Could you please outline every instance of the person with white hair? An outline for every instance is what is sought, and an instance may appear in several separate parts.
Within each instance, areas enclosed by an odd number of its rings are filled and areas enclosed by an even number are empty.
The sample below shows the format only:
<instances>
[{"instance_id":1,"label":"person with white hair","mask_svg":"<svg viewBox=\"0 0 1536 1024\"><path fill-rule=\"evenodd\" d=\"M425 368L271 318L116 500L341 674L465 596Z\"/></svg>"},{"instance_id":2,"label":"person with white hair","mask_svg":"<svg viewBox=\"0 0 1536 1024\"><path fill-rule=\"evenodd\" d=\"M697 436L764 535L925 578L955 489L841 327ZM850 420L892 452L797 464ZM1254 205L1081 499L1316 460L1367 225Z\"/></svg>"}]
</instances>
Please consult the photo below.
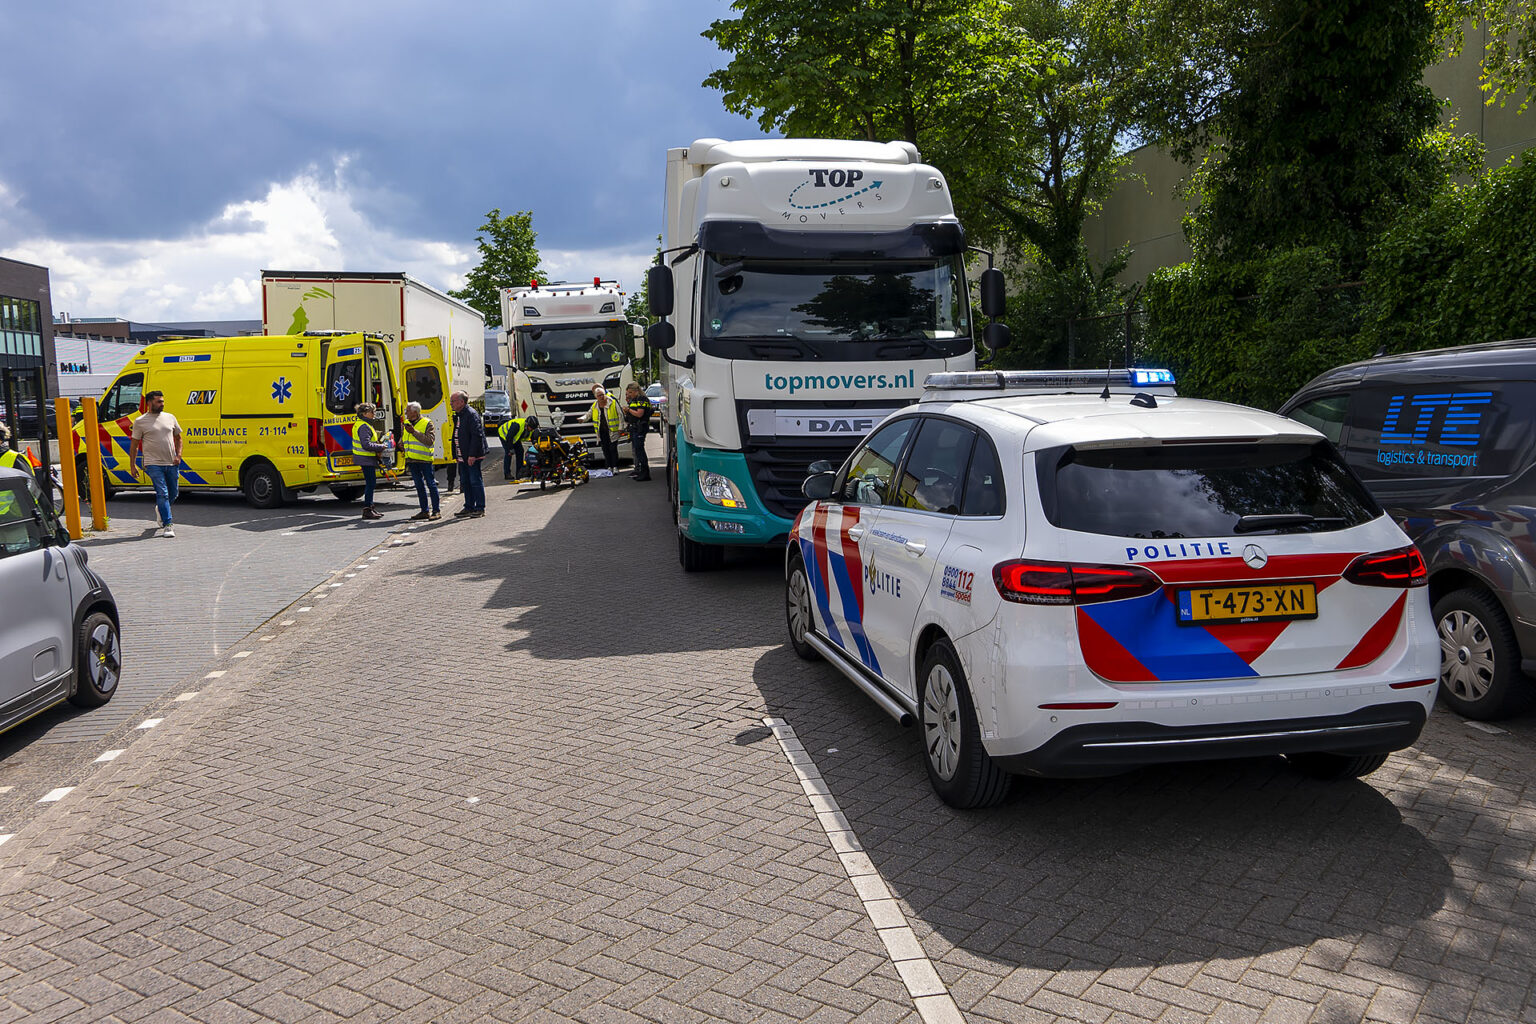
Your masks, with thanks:
<instances>
[{"instance_id":1,"label":"person with white hair","mask_svg":"<svg viewBox=\"0 0 1536 1024\"><path fill-rule=\"evenodd\" d=\"M439 494L434 473L434 462L437 456L437 442L435 424L422 414L420 402L407 402L402 428L401 445L406 463L416 488L421 510L412 520L436 520L440 518ZM430 492L430 510L428 499Z\"/></svg>"}]
</instances>

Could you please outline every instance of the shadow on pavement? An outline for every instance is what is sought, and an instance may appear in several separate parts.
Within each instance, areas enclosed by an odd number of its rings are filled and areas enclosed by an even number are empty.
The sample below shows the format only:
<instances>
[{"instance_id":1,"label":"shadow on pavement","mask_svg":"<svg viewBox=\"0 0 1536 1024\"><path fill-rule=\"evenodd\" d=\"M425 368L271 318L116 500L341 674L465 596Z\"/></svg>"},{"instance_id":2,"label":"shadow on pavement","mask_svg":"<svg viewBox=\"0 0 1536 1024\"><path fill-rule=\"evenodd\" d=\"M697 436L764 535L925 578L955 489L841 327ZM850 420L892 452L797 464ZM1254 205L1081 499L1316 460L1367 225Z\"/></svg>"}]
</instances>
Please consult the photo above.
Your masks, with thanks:
<instances>
[{"instance_id":1,"label":"shadow on pavement","mask_svg":"<svg viewBox=\"0 0 1536 1024\"><path fill-rule=\"evenodd\" d=\"M1199 962L1306 946L1323 937L1400 936L1442 908L1454 884L1452 868L1440 851L1376 789L1363 782L1323 783L1303 778L1277 758L1156 767L1095 781L1016 779L1011 797L999 808L963 813L943 805L929 788L917 735L887 718L829 665L799 660L786 645L759 658L753 675L771 713L790 720L889 886L938 937L929 954L941 957L951 945L1008 966L1052 971Z\"/></svg>"}]
</instances>

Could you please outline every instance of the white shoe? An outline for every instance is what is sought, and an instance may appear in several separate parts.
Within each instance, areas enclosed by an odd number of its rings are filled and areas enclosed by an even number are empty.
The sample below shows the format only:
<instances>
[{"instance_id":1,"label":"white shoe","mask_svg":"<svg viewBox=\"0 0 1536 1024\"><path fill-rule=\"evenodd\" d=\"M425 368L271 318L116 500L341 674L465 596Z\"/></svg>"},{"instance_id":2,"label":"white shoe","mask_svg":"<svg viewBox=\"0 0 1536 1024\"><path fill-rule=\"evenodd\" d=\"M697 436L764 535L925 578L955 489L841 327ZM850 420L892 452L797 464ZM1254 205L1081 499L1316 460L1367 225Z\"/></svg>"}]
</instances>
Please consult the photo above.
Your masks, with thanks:
<instances>
[{"instance_id":1,"label":"white shoe","mask_svg":"<svg viewBox=\"0 0 1536 1024\"><path fill-rule=\"evenodd\" d=\"M171 525L166 525L163 529L162 536L168 538L174 537L174 531Z\"/></svg>"}]
</instances>

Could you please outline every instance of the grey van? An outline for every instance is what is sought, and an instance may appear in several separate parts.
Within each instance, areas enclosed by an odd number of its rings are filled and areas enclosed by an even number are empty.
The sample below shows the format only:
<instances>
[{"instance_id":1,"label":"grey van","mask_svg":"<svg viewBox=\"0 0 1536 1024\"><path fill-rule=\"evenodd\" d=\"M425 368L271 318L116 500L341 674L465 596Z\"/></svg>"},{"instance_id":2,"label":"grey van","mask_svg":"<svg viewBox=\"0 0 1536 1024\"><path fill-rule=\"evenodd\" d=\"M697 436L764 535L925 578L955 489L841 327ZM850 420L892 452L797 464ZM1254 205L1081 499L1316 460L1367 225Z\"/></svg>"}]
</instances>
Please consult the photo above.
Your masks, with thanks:
<instances>
[{"instance_id":1,"label":"grey van","mask_svg":"<svg viewBox=\"0 0 1536 1024\"><path fill-rule=\"evenodd\" d=\"M85 548L71 542L54 517L30 472L0 467L0 730L8 729L65 700L86 708L106 703L115 692L122 668L118 610L108 587L88 566Z\"/></svg>"},{"instance_id":2,"label":"grey van","mask_svg":"<svg viewBox=\"0 0 1536 1024\"><path fill-rule=\"evenodd\" d=\"M1441 695L1451 708L1472 719L1494 719L1514 714L1536 701L1536 556L1536 338L1377 357L1334 369L1311 381L1281 407L1280 412L1317 428L1334 441L1374 495L1416 543L1430 568L1430 594L1442 652Z\"/></svg>"}]
</instances>

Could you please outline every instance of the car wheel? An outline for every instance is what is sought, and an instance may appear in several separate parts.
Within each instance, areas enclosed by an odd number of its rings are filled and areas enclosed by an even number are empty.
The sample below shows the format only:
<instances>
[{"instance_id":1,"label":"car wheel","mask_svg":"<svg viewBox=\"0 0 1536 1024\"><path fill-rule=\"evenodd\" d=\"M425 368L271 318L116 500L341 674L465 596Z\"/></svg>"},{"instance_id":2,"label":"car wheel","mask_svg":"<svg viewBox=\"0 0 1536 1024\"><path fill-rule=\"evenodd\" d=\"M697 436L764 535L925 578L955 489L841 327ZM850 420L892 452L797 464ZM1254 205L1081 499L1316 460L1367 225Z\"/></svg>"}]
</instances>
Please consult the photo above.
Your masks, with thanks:
<instances>
[{"instance_id":1,"label":"car wheel","mask_svg":"<svg viewBox=\"0 0 1536 1024\"><path fill-rule=\"evenodd\" d=\"M81 707L95 707L107 703L115 691L121 675L121 646L117 624L105 612L97 611L85 617L78 628L76 648L76 688L70 699L71 703Z\"/></svg>"},{"instance_id":2,"label":"car wheel","mask_svg":"<svg viewBox=\"0 0 1536 1024\"><path fill-rule=\"evenodd\" d=\"M1286 755L1287 761L1301 774L1315 779L1332 780L1363 777L1372 773L1386 762L1388 754L1384 753L1359 755L1324 752L1307 752Z\"/></svg>"},{"instance_id":3,"label":"car wheel","mask_svg":"<svg viewBox=\"0 0 1536 1024\"><path fill-rule=\"evenodd\" d=\"M90 496L89 462L87 456L79 455L76 459L76 466L77 488L79 497L82 502L89 502ZM112 485L103 466L103 500L110 500L116 496L116 490Z\"/></svg>"},{"instance_id":4,"label":"car wheel","mask_svg":"<svg viewBox=\"0 0 1536 1024\"><path fill-rule=\"evenodd\" d=\"M356 501L363 493L363 487L348 485L330 485L329 490L338 502L345 504Z\"/></svg>"},{"instance_id":5,"label":"car wheel","mask_svg":"<svg viewBox=\"0 0 1536 1024\"><path fill-rule=\"evenodd\" d=\"M1478 588L1463 588L1445 595L1434 604L1433 616L1441 647L1440 693L1447 705L1468 719L1483 720L1503 719L1524 709L1531 703L1533 688L1519 670L1520 655L1513 631L1502 609L1488 593Z\"/></svg>"},{"instance_id":6,"label":"car wheel","mask_svg":"<svg viewBox=\"0 0 1536 1024\"><path fill-rule=\"evenodd\" d=\"M975 710L957 654L947 639L939 638L929 650L920 667L919 715L927 772L934 790L945 803L961 810L995 805L1006 796L1012 778L1000 769L983 748Z\"/></svg>"},{"instance_id":7,"label":"car wheel","mask_svg":"<svg viewBox=\"0 0 1536 1024\"><path fill-rule=\"evenodd\" d=\"M257 509L271 509L280 507L283 503L283 486L281 478L276 469L269 463L257 462L246 471L243 489L248 504Z\"/></svg>"},{"instance_id":8,"label":"car wheel","mask_svg":"<svg viewBox=\"0 0 1536 1024\"><path fill-rule=\"evenodd\" d=\"M801 659L809 661L819 660L820 654L806 642L805 637L814 627L814 620L811 589L803 559L797 555L792 558L786 584L786 612L789 637L792 648Z\"/></svg>"}]
</instances>

